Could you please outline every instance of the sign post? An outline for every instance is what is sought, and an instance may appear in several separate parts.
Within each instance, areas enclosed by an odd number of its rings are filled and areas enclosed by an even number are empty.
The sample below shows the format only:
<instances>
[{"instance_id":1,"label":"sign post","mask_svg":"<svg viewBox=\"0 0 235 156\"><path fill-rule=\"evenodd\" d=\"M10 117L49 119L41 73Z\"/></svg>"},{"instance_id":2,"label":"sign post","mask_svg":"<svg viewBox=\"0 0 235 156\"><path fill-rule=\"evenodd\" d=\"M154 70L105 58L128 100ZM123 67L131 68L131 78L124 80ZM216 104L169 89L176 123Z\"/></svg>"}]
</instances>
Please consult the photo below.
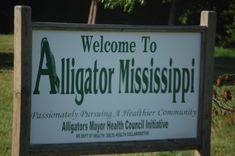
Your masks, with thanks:
<instances>
[{"instance_id":1,"label":"sign post","mask_svg":"<svg viewBox=\"0 0 235 156\"><path fill-rule=\"evenodd\" d=\"M13 104L14 102L13 109L13 119L12 150L12 155L14 156L19 155L24 156L28 155L29 150L30 130L30 123L31 101L31 62L32 58L31 53L32 49L31 44L32 46L32 40L31 11L30 7L24 6L15 6L14 25L14 95Z\"/></svg>"},{"instance_id":2,"label":"sign post","mask_svg":"<svg viewBox=\"0 0 235 156\"><path fill-rule=\"evenodd\" d=\"M20 26L15 26L15 49L14 74L15 78L14 91L14 113L13 150L12 155L34 155L47 154L54 155L115 153L148 152L170 150L198 149L201 155L208 155L210 126L210 97L212 81L207 74L214 66L206 61L213 60L212 50L214 37L208 38L210 31L201 21L201 26L170 27L99 25L90 25L55 23L31 22L30 15L30 8L17 6L15 10L15 25L22 20ZM209 44L206 43L211 40Z\"/></svg>"},{"instance_id":3,"label":"sign post","mask_svg":"<svg viewBox=\"0 0 235 156\"><path fill-rule=\"evenodd\" d=\"M201 16L200 25L202 26L206 26L207 28L206 34L205 55L206 59L207 57L205 64L205 72L204 74L206 75L204 79L204 94L203 98L204 102L203 103L205 104L203 109L202 112L202 118L203 118L201 136L201 142L200 146L199 151L195 151L195 156L203 155L202 156L210 155L210 149L211 142L210 144L211 132L211 120L212 100L211 102L212 96L212 92L214 69L214 50L216 26L216 12L212 11L202 11Z\"/></svg>"}]
</instances>

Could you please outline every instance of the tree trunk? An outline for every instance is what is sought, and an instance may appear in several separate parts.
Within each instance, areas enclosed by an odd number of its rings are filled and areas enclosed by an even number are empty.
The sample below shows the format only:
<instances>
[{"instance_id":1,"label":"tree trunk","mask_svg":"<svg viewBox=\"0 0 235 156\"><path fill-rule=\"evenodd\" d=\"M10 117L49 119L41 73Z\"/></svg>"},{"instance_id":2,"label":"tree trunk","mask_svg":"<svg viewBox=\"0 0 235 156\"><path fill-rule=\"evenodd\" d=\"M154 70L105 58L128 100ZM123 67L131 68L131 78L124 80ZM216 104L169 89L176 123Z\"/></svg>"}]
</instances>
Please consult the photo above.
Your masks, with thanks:
<instances>
[{"instance_id":1,"label":"tree trunk","mask_svg":"<svg viewBox=\"0 0 235 156\"><path fill-rule=\"evenodd\" d=\"M88 24L95 24L96 23L97 9L98 0L92 0L91 2L89 16L88 20Z\"/></svg>"},{"instance_id":2,"label":"tree trunk","mask_svg":"<svg viewBox=\"0 0 235 156\"><path fill-rule=\"evenodd\" d=\"M175 20L176 6L176 0L172 0L171 2L170 11L169 9L169 14L168 25L174 25L175 24Z\"/></svg>"}]
</instances>

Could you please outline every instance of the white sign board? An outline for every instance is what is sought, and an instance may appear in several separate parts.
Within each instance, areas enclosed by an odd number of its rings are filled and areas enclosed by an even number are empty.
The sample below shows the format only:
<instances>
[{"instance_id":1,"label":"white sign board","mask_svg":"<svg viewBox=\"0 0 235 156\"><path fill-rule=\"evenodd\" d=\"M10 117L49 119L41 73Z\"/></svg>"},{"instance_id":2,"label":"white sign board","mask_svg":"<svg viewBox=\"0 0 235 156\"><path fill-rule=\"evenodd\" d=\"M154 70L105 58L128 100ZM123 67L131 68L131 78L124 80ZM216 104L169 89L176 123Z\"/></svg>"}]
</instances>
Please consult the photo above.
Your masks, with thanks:
<instances>
[{"instance_id":1,"label":"white sign board","mask_svg":"<svg viewBox=\"0 0 235 156\"><path fill-rule=\"evenodd\" d=\"M171 139L188 139L197 138L199 101L200 71L201 39L202 39L201 32L150 32L120 31L76 31L54 30L32 30L32 88L31 123L30 144L81 143L109 142L132 141L158 140Z\"/></svg>"}]
</instances>

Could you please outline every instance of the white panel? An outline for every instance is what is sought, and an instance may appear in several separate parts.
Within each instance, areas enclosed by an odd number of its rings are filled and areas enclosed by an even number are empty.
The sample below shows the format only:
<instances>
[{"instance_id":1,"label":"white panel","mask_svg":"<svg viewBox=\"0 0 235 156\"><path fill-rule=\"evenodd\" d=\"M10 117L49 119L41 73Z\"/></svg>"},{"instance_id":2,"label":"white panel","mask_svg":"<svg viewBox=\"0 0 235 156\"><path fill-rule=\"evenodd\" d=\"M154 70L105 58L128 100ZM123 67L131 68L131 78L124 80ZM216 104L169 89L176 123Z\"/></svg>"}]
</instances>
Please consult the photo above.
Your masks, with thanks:
<instances>
[{"instance_id":1,"label":"white panel","mask_svg":"<svg viewBox=\"0 0 235 156\"><path fill-rule=\"evenodd\" d=\"M31 137L30 144L37 144L72 143L130 141L147 140L197 138L198 105L199 103L199 86L201 35L200 32L133 32L63 31L57 31L33 30L32 73L32 86ZM50 83L49 75L40 75L39 68L39 63L43 49L48 56L44 54L42 68L49 72L48 64L53 63L53 56L55 61L55 68L50 73L54 80L59 79L56 94L50 94L51 87L57 82ZM42 39L46 37L49 44L50 51L41 47L46 47L46 39L42 46ZM128 45L127 52L119 48L124 42ZM84 95L83 100L80 105L76 104L75 99L81 100L81 91ZM39 94L35 94L37 77L39 77L39 84L38 88ZM85 36L92 36L87 41ZM147 48L148 52L144 52L144 48ZM85 45L86 40L90 47Z\"/></svg>"}]
</instances>

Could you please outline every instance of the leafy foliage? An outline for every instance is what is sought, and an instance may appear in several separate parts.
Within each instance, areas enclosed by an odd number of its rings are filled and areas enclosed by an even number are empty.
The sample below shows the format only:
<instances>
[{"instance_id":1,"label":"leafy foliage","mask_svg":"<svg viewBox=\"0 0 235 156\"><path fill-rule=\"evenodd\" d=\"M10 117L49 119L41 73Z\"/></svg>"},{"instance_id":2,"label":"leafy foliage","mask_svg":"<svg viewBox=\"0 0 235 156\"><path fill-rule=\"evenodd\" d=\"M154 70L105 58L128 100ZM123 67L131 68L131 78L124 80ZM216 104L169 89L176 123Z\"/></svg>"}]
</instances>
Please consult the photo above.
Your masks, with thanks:
<instances>
[{"instance_id":1,"label":"leafy foliage","mask_svg":"<svg viewBox=\"0 0 235 156\"><path fill-rule=\"evenodd\" d=\"M235 1L232 1L232 2L229 6L228 10L225 10L224 13L225 16L228 17L228 21L230 21L230 22L225 24L225 32L226 34L224 42L222 39L221 43L224 46L228 46L232 44L235 46Z\"/></svg>"},{"instance_id":2,"label":"leafy foliage","mask_svg":"<svg viewBox=\"0 0 235 156\"><path fill-rule=\"evenodd\" d=\"M235 86L235 74L221 74L223 75L219 75L216 81L216 85L214 86L213 97L212 95L213 105L212 110L213 120L214 126L224 127L222 126L228 124L234 125L235 123L235 100L233 96L235 89L234 84ZM223 118L223 120L220 119Z\"/></svg>"},{"instance_id":3,"label":"leafy foliage","mask_svg":"<svg viewBox=\"0 0 235 156\"><path fill-rule=\"evenodd\" d=\"M100 0L101 3L103 3L105 8L114 9L119 7L124 9L123 10L124 12L128 12L129 13L133 11L135 4L138 4L143 5L145 1L146 0Z\"/></svg>"}]
</instances>

